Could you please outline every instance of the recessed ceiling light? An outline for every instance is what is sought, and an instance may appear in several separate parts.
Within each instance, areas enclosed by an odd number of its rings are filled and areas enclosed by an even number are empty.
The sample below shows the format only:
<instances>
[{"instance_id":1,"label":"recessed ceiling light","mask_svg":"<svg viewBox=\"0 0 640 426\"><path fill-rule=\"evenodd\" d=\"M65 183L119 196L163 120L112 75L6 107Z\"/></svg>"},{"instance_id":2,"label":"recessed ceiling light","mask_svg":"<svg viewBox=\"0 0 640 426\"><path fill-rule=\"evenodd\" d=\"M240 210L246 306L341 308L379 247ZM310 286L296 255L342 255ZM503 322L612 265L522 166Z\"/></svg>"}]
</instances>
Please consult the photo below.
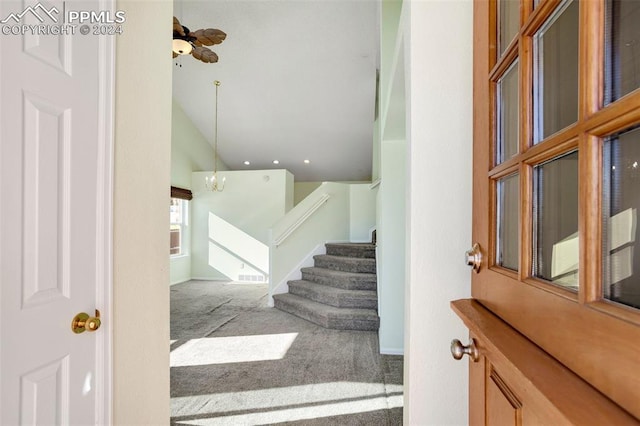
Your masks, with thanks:
<instances>
[{"instance_id":1,"label":"recessed ceiling light","mask_svg":"<svg viewBox=\"0 0 640 426\"><path fill-rule=\"evenodd\" d=\"M246 165L250 165L251 164L250 161L246 160L248 161L244 161L243 164Z\"/></svg>"},{"instance_id":2,"label":"recessed ceiling light","mask_svg":"<svg viewBox=\"0 0 640 426\"><path fill-rule=\"evenodd\" d=\"M279 164L279 160L273 160L273 164Z\"/></svg>"},{"instance_id":3,"label":"recessed ceiling light","mask_svg":"<svg viewBox=\"0 0 640 426\"><path fill-rule=\"evenodd\" d=\"M305 164L310 164L310 160L306 159L303 161Z\"/></svg>"}]
</instances>

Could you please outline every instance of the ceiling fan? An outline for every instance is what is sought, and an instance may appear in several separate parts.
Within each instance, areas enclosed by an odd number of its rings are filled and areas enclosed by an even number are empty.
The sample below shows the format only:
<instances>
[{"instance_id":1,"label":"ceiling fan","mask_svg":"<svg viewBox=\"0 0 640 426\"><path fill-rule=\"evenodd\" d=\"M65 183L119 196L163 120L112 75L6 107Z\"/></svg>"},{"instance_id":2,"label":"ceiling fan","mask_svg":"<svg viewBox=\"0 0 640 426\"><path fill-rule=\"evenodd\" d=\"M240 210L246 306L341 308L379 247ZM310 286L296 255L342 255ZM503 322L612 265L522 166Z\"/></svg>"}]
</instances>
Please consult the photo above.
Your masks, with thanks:
<instances>
[{"instance_id":1,"label":"ceiling fan","mask_svg":"<svg viewBox=\"0 0 640 426\"><path fill-rule=\"evenodd\" d=\"M186 55L191 54L194 58L206 63L213 63L218 62L218 56L215 52L204 46L209 46L222 43L226 38L226 33L218 29L209 28L207 29L199 29L192 32L185 26L181 25L178 19L174 15L173 20L173 59L180 55Z\"/></svg>"}]
</instances>

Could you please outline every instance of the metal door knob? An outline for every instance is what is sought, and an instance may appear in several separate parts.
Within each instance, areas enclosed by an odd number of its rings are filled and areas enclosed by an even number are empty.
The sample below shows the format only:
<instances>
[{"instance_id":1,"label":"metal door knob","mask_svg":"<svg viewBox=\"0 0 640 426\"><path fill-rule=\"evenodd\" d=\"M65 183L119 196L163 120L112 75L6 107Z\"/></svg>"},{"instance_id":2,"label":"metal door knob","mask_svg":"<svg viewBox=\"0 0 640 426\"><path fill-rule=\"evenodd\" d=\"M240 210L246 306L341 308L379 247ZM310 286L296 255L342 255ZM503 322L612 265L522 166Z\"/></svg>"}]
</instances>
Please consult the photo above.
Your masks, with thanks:
<instances>
[{"instance_id":1,"label":"metal door knob","mask_svg":"<svg viewBox=\"0 0 640 426\"><path fill-rule=\"evenodd\" d=\"M73 318L71 326L72 331L77 334L82 333L86 331L93 332L99 328L101 324L100 313L97 309L96 312L95 317L91 317L86 313L83 312L78 314Z\"/></svg>"},{"instance_id":2,"label":"metal door knob","mask_svg":"<svg viewBox=\"0 0 640 426\"><path fill-rule=\"evenodd\" d=\"M475 243L470 250L465 252L465 261L468 266L472 266L473 270L477 273L479 272L481 267L482 261L482 255L480 247L478 243Z\"/></svg>"},{"instance_id":3,"label":"metal door knob","mask_svg":"<svg viewBox=\"0 0 640 426\"><path fill-rule=\"evenodd\" d=\"M472 338L469 339L469 344L466 346L463 345L460 340L454 339L451 343L451 348L450 346L451 353L454 359L459 360L466 354L475 362L477 362L479 358L479 353L475 344L475 340Z\"/></svg>"}]
</instances>

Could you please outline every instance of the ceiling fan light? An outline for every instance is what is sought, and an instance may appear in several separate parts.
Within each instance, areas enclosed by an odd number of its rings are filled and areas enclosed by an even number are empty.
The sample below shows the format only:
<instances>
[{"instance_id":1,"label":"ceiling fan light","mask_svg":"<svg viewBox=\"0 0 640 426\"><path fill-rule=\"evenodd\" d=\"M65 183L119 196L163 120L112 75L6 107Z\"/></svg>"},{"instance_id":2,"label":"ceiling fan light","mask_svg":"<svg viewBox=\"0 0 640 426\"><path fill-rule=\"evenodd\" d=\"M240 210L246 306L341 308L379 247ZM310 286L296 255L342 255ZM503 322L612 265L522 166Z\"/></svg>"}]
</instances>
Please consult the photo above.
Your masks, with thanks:
<instances>
[{"instance_id":1,"label":"ceiling fan light","mask_svg":"<svg viewBox=\"0 0 640 426\"><path fill-rule=\"evenodd\" d=\"M173 41L172 48L174 53L181 55L185 55L190 54L193 48L192 44L185 40L179 39L173 39Z\"/></svg>"}]
</instances>

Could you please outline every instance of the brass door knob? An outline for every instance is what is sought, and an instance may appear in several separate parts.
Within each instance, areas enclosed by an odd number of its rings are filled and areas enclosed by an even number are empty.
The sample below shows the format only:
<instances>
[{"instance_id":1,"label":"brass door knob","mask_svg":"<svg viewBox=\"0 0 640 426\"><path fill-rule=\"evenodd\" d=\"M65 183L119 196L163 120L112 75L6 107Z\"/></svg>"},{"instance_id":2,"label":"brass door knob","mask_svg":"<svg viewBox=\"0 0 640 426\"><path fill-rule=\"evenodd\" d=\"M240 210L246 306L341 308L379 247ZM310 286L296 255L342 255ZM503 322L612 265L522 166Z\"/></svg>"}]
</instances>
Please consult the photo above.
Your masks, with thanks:
<instances>
[{"instance_id":1,"label":"brass door knob","mask_svg":"<svg viewBox=\"0 0 640 426\"><path fill-rule=\"evenodd\" d=\"M454 359L459 360L466 354L475 362L477 362L479 358L479 353L475 344L475 340L471 337L469 340L469 345L464 346L459 339L454 339L451 343L451 348L450 346L451 353Z\"/></svg>"},{"instance_id":2,"label":"brass door knob","mask_svg":"<svg viewBox=\"0 0 640 426\"><path fill-rule=\"evenodd\" d=\"M100 313L97 309L96 312L95 317L91 317L86 313L83 312L78 314L73 318L71 326L72 331L77 334L82 333L86 331L93 332L99 328L101 324Z\"/></svg>"},{"instance_id":3,"label":"brass door knob","mask_svg":"<svg viewBox=\"0 0 640 426\"><path fill-rule=\"evenodd\" d=\"M465 261L468 266L472 266L473 270L477 273L479 272L481 267L482 261L482 255L480 247L478 243L475 243L470 250L465 252Z\"/></svg>"}]
</instances>

